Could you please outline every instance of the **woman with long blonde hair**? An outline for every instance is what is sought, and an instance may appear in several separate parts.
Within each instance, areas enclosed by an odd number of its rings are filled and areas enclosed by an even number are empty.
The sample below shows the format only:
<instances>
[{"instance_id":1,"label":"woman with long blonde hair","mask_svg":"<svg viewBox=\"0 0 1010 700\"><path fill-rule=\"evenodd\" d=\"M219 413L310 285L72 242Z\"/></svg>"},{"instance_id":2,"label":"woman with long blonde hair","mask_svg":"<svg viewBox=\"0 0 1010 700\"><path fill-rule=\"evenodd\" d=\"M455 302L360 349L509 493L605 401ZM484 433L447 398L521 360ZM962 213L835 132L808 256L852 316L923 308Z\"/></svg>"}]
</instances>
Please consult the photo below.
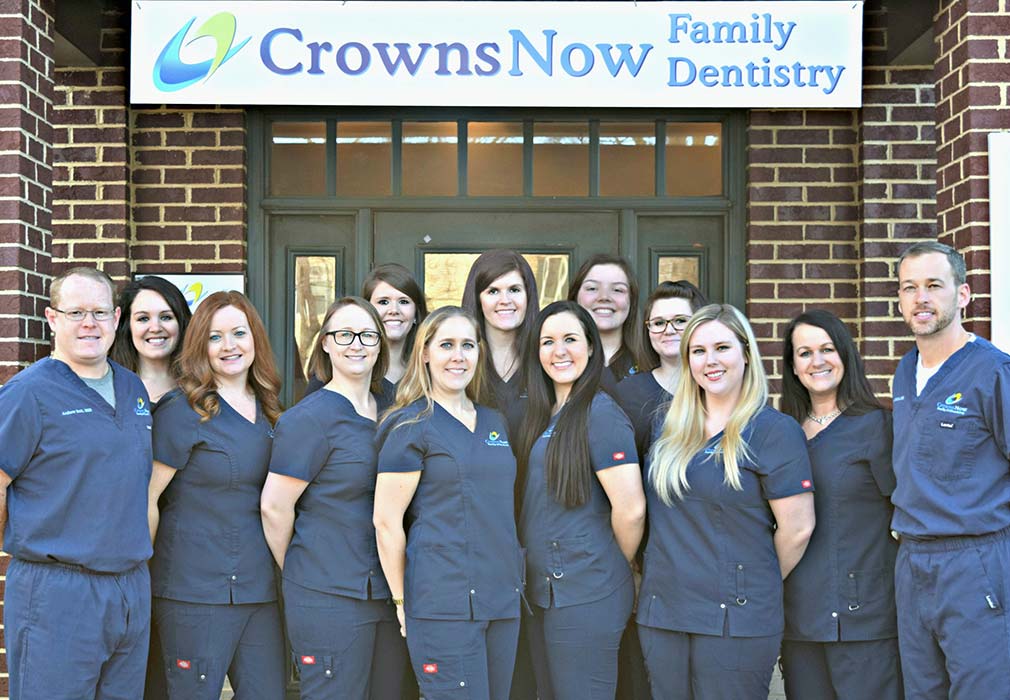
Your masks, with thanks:
<instances>
[{"instance_id":1,"label":"woman with long blonde hair","mask_svg":"<svg viewBox=\"0 0 1010 700\"><path fill-rule=\"evenodd\" d=\"M463 696L477 700L508 700L518 637L523 564L514 521L513 496L516 467L504 416L480 403L485 393L480 355L487 352L475 317L458 307L443 307L430 314L419 328L406 371L398 386L397 400L380 425L377 442L379 451L373 515L379 556L422 695L428 700L449 700ZM404 528L405 514L410 525L408 537Z\"/></svg>"},{"instance_id":2,"label":"woman with long blonde hair","mask_svg":"<svg viewBox=\"0 0 1010 700\"><path fill-rule=\"evenodd\" d=\"M277 396L281 385L263 323L248 298L237 292L216 292L202 302L192 317L178 362L180 388L166 395L153 419L153 472L149 489L148 513L154 553L150 566L155 609L170 700L200 700L218 697L227 674L237 697L279 698L284 696L284 649L272 558L259 517L259 495L267 475L274 426L281 412Z\"/></svg>"},{"instance_id":3,"label":"woman with long blonde hair","mask_svg":"<svg viewBox=\"0 0 1010 700\"><path fill-rule=\"evenodd\" d=\"M793 419L768 406L767 383L755 337L745 317L733 306L713 304L698 310L682 332L680 378L667 414L646 462L649 534L637 619L654 697L666 700L697 697L716 700L757 700L766 698L783 631L783 580L800 560L814 527L813 486L804 433Z\"/></svg>"}]
</instances>

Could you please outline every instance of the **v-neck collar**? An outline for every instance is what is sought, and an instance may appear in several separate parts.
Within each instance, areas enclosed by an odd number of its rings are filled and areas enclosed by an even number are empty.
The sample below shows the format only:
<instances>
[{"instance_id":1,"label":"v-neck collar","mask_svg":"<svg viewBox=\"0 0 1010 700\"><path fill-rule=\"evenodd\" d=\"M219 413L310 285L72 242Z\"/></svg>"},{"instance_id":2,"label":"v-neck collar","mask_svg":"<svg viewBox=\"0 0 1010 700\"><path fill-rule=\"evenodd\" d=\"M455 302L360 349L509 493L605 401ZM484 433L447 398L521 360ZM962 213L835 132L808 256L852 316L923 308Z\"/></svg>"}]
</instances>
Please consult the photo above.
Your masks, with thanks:
<instances>
[{"instance_id":1,"label":"v-neck collar","mask_svg":"<svg viewBox=\"0 0 1010 700\"><path fill-rule=\"evenodd\" d=\"M436 411L441 411L457 426L471 435L477 435L481 421L481 411L479 405L474 402L475 418L474 430L470 430L465 424L435 400L432 400Z\"/></svg>"},{"instance_id":2,"label":"v-neck collar","mask_svg":"<svg viewBox=\"0 0 1010 700\"><path fill-rule=\"evenodd\" d=\"M217 393L219 404L224 406L243 422L245 424L251 427L254 427L259 425L262 414L259 400L255 398L255 405L256 411L255 420L251 421L245 416L231 405L220 393Z\"/></svg>"}]
</instances>

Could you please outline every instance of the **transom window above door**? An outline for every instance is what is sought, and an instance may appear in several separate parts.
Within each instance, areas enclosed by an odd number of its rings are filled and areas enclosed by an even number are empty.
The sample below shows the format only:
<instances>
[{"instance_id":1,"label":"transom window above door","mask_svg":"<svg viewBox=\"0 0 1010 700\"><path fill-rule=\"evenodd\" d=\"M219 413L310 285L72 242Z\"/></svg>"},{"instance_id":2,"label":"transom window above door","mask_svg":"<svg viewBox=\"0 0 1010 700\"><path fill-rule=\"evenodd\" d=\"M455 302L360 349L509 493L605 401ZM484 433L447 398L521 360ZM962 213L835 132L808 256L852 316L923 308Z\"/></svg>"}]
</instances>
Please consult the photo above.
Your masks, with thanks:
<instances>
[{"instance_id":1,"label":"transom window above door","mask_svg":"<svg viewBox=\"0 0 1010 700\"><path fill-rule=\"evenodd\" d=\"M715 121L564 119L437 120L433 119L332 120L275 120L269 123L268 196L353 199L383 197L670 198L724 196L723 123Z\"/></svg>"}]
</instances>

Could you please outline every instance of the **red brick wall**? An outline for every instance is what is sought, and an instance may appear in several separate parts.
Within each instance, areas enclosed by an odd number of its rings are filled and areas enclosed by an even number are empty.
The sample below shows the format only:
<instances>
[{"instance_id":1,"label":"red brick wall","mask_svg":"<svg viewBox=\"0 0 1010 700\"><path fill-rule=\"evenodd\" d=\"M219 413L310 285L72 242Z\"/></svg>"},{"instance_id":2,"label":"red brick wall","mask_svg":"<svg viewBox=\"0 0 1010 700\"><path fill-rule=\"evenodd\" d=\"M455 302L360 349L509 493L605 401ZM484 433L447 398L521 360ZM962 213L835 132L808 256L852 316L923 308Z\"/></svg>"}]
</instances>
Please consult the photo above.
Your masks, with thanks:
<instances>
[{"instance_id":1,"label":"red brick wall","mask_svg":"<svg viewBox=\"0 0 1010 700\"><path fill-rule=\"evenodd\" d=\"M934 22L937 60L935 65L936 97L936 121L939 137L937 183L937 205L941 241L954 246L965 255L973 298L968 310L969 329L990 338L991 319L989 285L991 262L989 254L989 212L987 132L1010 128L1010 58L1007 38L1010 34L1010 5L1004 0L940 0Z\"/></svg>"},{"instance_id":2,"label":"red brick wall","mask_svg":"<svg viewBox=\"0 0 1010 700\"><path fill-rule=\"evenodd\" d=\"M851 111L781 110L752 110L750 118L748 160L748 309L776 392L779 385L782 330L790 318L806 308L827 308L847 322L859 344L874 388L882 396L889 393L890 376L911 341L897 310L893 263L901 249L913 240L936 239L934 172L936 161L934 137L932 67L883 66L886 53L886 8L880 0L867 1L864 22L864 81L863 108Z\"/></svg>"},{"instance_id":3,"label":"red brick wall","mask_svg":"<svg viewBox=\"0 0 1010 700\"><path fill-rule=\"evenodd\" d=\"M50 265L50 231L52 200L52 134L50 116L53 88L52 34L54 3L50 0L7 0L2 4L0 20L0 180L0 384L6 382L20 369L47 353L43 311L47 303L46 279Z\"/></svg>"},{"instance_id":4,"label":"red brick wall","mask_svg":"<svg viewBox=\"0 0 1010 700\"><path fill-rule=\"evenodd\" d=\"M127 19L123 7L106 10L102 32L102 63L101 67L61 69L57 74L55 211L53 237L53 266L60 268L75 264L94 264L121 282L137 273L245 270L245 117L242 109L131 108L127 103L126 80Z\"/></svg>"}]
</instances>

